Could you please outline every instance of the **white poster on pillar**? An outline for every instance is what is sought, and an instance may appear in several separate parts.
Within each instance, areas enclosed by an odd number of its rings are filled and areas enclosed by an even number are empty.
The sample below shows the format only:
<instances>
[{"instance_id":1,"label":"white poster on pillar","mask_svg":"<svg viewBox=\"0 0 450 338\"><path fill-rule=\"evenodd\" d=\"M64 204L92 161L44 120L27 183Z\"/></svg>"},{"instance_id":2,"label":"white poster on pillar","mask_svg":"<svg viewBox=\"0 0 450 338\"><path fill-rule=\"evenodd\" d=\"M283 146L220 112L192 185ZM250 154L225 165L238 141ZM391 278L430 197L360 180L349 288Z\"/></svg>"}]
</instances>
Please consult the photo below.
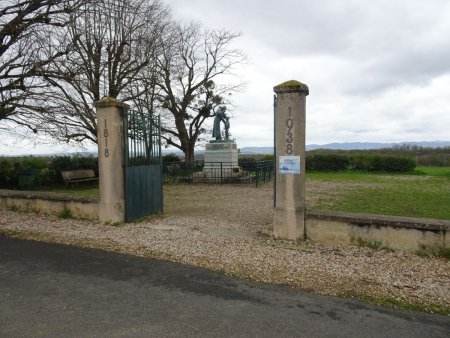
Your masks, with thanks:
<instances>
[{"instance_id":1,"label":"white poster on pillar","mask_svg":"<svg viewBox=\"0 0 450 338\"><path fill-rule=\"evenodd\" d=\"M300 156L279 156L279 173L282 174L301 174Z\"/></svg>"}]
</instances>

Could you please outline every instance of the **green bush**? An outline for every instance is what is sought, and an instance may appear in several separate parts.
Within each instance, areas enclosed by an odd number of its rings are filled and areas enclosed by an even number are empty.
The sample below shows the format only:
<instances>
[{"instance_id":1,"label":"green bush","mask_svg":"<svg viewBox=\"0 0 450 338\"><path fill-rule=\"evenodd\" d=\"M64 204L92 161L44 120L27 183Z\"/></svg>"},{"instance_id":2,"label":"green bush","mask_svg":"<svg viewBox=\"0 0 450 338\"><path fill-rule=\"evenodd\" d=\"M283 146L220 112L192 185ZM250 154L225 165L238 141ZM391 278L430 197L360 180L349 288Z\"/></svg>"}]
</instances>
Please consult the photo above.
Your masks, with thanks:
<instances>
[{"instance_id":1,"label":"green bush","mask_svg":"<svg viewBox=\"0 0 450 338\"><path fill-rule=\"evenodd\" d=\"M407 172L412 171L416 167L416 163L414 159L407 157L386 156L376 155L367 155L363 156L359 156L351 159L351 169L356 170L386 172Z\"/></svg>"},{"instance_id":2,"label":"green bush","mask_svg":"<svg viewBox=\"0 0 450 338\"><path fill-rule=\"evenodd\" d=\"M348 169L350 161L348 157L344 155L329 154L327 155L317 155L307 156L305 164L306 170L317 171L337 171L344 170Z\"/></svg>"},{"instance_id":3,"label":"green bush","mask_svg":"<svg viewBox=\"0 0 450 338\"><path fill-rule=\"evenodd\" d=\"M372 155L355 155L353 156L349 156L349 168L350 170L359 171L369 171L371 160L370 160Z\"/></svg>"},{"instance_id":4,"label":"green bush","mask_svg":"<svg viewBox=\"0 0 450 338\"><path fill-rule=\"evenodd\" d=\"M53 176L49 168L44 168L38 172L36 178L36 182L38 186L49 186L53 185L52 178Z\"/></svg>"},{"instance_id":5,"label":"green bush","mask_svg":"<svg viewBox=\"0 0 450 338\"><path fill-rule=\"evenodd\" d=\"M89 157L83 156L76 156L72 157L62 157L56 158L52 161L52 165L54 169L58 168L60 170L71 170L90 169L94 170L94 172L98 173L98 159L94 157L90 156Z\"/></svg>"},{"instance_id":6,"label":"green bush","mask_svg":"<svg viewBox=\"0 0 450 338\"><path fill-rule=\"evenodd\" d=\"M30 156L26 157L25 157L20 160L21 167L24 169L32 169L41 170L49 167L49 163L45 158Z\"/></svg>"},{"instance_id":7,"label":"green bush","mask_svg":"<svg viewBox=\"0 0 450 338\"><path fill-rule=\"evenodd\" d=\"M28 170L33 169L38 170L41 168L45 168L47 164L44 160L30 156L25 158L20 159L12 158L4 158L0 160L0 188L5 189L15 189L18 187L19 179L22 170Z\"/></svg>"},{"instance_id":8,"label":"green bush","mask_svg":"<svg viewBox=\"0 0 450 338\"><path fill-rule=\"evenodd\" d=\"M358 171L381 172L409 172L414 170L416 166L416 160L410 157L389 156L368 154L352 155L322 154L317 154L315 155L310 155L306 157L306 170L315 171L334 171L349 170Z\"/></svg>"},{"instance_id":9,"label":"green bush","mask_svg":"<svg viewBox=\"0 0 450 338\"><path fill-rule=\"evenodd\" d=\"M172 153L161 156L163 157L162 158L162 162L164 163L179 162L182 160L176 154Z\"/></svg>"},{"instance_id":10,"label":"green bush","mask_svg":"<svg viewBox=\"0 0 450 338\"><path fill-rule=\"evenodd\" d=\"M98 163L97 158L93 157L79 156L72 157L68 156L60 156L51 158L28 156L29 157L17 158L6 158L0 159L0 188L18 188L19 178L22 171L28 171L33 170L37 173L32 184L39 186L49 186L62 184L63 182L60 172L64 170L92 169L98 177Z\"/></svg>"},{"instance_id":11,"label":"green bush","mask_svg":"<svg viewBox=\"0 0 450 338\"><path fill-rule=\"evenodd\" d=\"M275 159L273 154L267 154L263 155L260 159L260 161L274 161Z\"/></svg>"},{"instance_id":12,"label":"green bush","mask_svg":"<svg viewBox=\"0 0 450 338\"><path fill-rule=\"evenodd\" d=\"M255 158L253 157L243 157L238 159L238 165L243 169L241 170L248 171L255 170L257 165L257 162Z\"/></svg>"},{"instance_id":13,"label":"green bush","mask_svg":"<svg viewBox=\"0 0 450 338\"><path fill-rule=\"evenodd\" d=\"M98 159L94 157L90 156L73 156L75 157L67 156L59 156L53 158L51 162L51 169L58 171L67 170L91 169L98 175Z\"/></svg>"},{"instance_id":14,"label":"green bush","mask_svg":"<svg viewBox=\"0 0 450 338\"><path fill-rule=\"evenodd\" d=\"M387 156L383 158L382 157L381 163L382 171L391 172L407 172L412 171L414 170L416 166L416 162L414 159L406 157L399 157Z\"/></svg>"},{"instance_id":15,"label":"green bush","mask_svg":"<svg viewBox=\"0 0 450 338\"><path fill-rule=\"evenodd\" d=\"M90 156L59 156L53 158L47 174L43 174L43 176L48 176L43 178L45 180L51 185L56 185L64 183L61 176L61 171L67 170L71 170L92 169L97 177L98 175L98 159L94 157Z\"/></svg>"},{"instance_id":16,"label":"green bush","mask_svg":"<svg viewBox=\"0 0 450 338\"><path fill-rule=\"evenodd\" d=\"M15 178L14 171L14 165L11 160L5 159L1 159L0 162L0 188L4 188L3 189L12 187Z\"/></svg>"}]
</instances>

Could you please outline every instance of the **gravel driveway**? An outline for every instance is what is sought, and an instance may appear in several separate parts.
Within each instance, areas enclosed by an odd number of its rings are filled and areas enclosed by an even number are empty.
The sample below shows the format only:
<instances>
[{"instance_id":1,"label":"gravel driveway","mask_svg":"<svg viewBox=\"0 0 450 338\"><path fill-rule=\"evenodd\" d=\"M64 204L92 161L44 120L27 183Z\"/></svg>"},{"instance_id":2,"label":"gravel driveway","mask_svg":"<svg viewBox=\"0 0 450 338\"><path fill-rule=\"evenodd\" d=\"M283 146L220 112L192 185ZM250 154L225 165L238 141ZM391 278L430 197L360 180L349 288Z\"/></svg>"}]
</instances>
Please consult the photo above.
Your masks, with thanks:
<instances>
[{"instance_id":1,"label":"gravel driveway","mask_svg":"<svg viewBox=\"0 0 450 338\"><path fill-rule=\"evenodd\" d=\"M127 224L116 227L95 221L64 219L53 216L15 212L0 208L0 233L46 241L94 247L147 257L173 261L210 268L228 274L256 281L285 284L317 293L333 295L353 295L365 298L424 304L428 306L430 311L436 306L450 308L450 264L447 259L431 257L420 257L410 252L401 251L375 250L353 246L334 246L308 242L297 244L292 242L271 240L270 235L273 219L272 202L272 185L268 184L257 189L253 186L207 185L175 185L165 187L165 214L152 216L141 222ZM310 186L306 189L320 189L320 186ZM310 199L307 204L314 203Z\"/></svg>"}]
</instances>

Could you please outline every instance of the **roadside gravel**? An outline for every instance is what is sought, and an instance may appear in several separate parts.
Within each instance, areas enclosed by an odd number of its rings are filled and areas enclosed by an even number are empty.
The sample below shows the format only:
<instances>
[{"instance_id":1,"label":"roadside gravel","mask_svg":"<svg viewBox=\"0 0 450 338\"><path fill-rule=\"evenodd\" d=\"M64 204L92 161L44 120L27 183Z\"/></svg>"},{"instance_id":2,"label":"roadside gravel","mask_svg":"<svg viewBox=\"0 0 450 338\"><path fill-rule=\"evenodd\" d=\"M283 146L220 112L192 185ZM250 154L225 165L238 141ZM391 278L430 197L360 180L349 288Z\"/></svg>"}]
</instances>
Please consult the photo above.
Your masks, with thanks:
<instances>
[{"instance_id":1,"label":"roadside gravel","mask_svg":"<svg viewBox=\"0 0 450 338\"><path fill-rule=\"evenodd\" d=\"M321 294L367 296L379 299L393 299L403 302L425 304L431 306L450 307L450 264L448 260L432 257L420 257L411 252L399 251L376 250L353 246L335 246L307 242L298 244L286 241L275 241L270 238L273 217L272 206L272 186L269 184L258 189L248 186L173 185L165 188L165 214L149 217L142 222L127 224L116 227L95 221L64 219L53 216L15 212L0 207L0 233L39 240L93 247L147 257L174 261L208 268L228 274L257 281L285 284ZM314 185L306 189L322 189Z\"/></svg>"}]
</instances>

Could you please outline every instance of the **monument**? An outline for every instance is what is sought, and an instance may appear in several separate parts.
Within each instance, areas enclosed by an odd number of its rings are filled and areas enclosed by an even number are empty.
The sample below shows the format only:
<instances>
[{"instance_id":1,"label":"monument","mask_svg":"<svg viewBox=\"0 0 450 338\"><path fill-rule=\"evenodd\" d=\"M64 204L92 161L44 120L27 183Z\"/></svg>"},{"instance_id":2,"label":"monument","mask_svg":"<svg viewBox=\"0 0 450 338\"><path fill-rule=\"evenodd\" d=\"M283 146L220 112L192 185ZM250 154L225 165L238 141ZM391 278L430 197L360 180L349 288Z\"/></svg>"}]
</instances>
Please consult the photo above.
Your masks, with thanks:
<instances>
[{"instance_id":1,"label":"monument","mask_svg":"<svg viewBox=\"0 0 450 338\"><path fill-rule=\"evenodd\" d=\"M215 114L212 135L214 139L207 143L205 147L203 172L194 173L194 180L200 181L203 180L222 178L236 178L241 176L241 170L238 164L238 154L237 145L234 140L231 140L229 131L230 127L229 118L226 114L226 106L219 106ZM222 134L221 126L222 122L224 126L224 131Z\"/></svg>"}]
</instances>

